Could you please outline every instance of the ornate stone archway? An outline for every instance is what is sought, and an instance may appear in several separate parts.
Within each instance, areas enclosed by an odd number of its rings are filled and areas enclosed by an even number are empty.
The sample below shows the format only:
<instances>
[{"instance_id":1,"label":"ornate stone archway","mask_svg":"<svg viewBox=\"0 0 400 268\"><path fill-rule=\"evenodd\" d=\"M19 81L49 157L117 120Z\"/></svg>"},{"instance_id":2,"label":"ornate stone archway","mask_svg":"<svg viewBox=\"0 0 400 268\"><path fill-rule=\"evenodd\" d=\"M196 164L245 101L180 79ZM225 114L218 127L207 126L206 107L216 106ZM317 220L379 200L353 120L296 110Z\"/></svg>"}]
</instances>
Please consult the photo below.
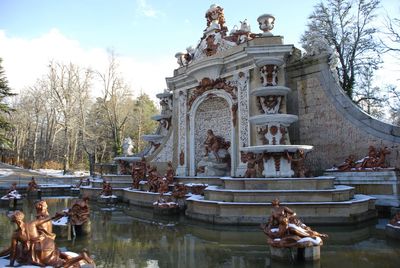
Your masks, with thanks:
<instances>
[{"instance_id":1,"label":"ornate stone archway","mask_svg":"<svg viewBox=\"0 0 400 268\"><path fill-rule=\"evenodd\" d=\"M212 129L215 135L223 137L226 141L230 141L231 145L229 149L231 157L231 173L232 175L236 164L236 153L237 147L235 142L236 136L235 126L233 123L232 110L233 102L231 96L223 90L211 90L196 99L191 106L190 115L190 124L189 161L190 165L189 174L192 176L196 175L197 164L201 159L204 154L204 142L207 136L207 130Z\"/></svg>"}]
</instances>

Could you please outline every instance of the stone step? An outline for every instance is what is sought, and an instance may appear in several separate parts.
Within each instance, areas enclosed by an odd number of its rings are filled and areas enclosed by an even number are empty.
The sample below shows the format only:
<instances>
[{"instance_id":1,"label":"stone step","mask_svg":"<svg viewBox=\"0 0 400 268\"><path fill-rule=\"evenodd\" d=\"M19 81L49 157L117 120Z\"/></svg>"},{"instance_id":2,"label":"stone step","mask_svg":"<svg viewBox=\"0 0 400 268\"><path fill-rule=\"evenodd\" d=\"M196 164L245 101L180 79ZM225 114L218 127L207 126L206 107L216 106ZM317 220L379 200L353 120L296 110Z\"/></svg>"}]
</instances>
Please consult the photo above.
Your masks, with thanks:
<instances>
[{"instance_id":1,"label":"stone step","mask_svg":"<svg viewBox=\"0 0 400 268\"><path fill-rule=\"evenodd\" d=\"M302 178L239 178L225 177L221 178L225 189L250 190L291 190L316 190L331 189L334 187L335 177L331 176L320 176L322 177Z\"/></svg>"},{"instance_id":2,"label":"stone step","mask_svg":"<svg viewBox=\"0 0 400 268\"><path fill-rule=\"evenodd\" d=\"M174 178L174 182L182 183L187 184L193 183L196 184L200 184L217 185L221 185L224 183L223 182L220 177L216 177L200 176L199 177L195 176L175 176Z\"/></svg>"},{"instance_id":3,"label":"stone step","mask_svg":"<svg viewBox=\"0 0 400 268\"><path fill-rule=\"evenodd\" d=\"M128 180L130 181L109 181L113 189L114 188L123 188L132 187L132 179ZM103 184L103 181L101 180L95 180L97 181L92 181L92 187L97 188L102 188Z\"/></svg>"},{"instance_id":4,"label":"stone step","mask_svg":"<svg viewBox=\"0 0 400 268\"><path fill-rule=\"evenodd\" d=\"M305 224L336 224L340 225L353 224L370 219L376 218L375 201L377 199L364 195L354 195L354 198L347 201L333 202L281 202L281 206L287 206L296 212ZM259 224L267 221L272 207L270 202L261 203L237 202L229 202L205 200L202 196L197 195L187 199L187 204L186 215L193 219L204 221L215 224L230 224L234 225Z\"/></svg>"},{"instance_id":5,"label":"stone step","mask_svg":"<svg viewBox=\"0 0 400 268\"><path fill-rule=\"evenodd\" d=\"M338 185L331 189L317 190L237 190L225 189L215 186L209 186L204 190L205 200L229 202L244 202L255 203L270 202L277 197L282 202L301 202L305 201L310 202L321 202L344 201L352 199L354 195L354 188L352 187L342 185Z\"/></svg>"},{"instance_id":6,"label":"stone step","mask_svg":"<svg viewBox=\"0 0 400 268\"><path fill-rule=\"evenodd\" d=\"M102 183L103 179L104 179L109 182L128 182L126 181L132 182L132 178L131 175L103 175L101 179L94 179L97 181L101 181Z\"/></svg>"}]
</instances>

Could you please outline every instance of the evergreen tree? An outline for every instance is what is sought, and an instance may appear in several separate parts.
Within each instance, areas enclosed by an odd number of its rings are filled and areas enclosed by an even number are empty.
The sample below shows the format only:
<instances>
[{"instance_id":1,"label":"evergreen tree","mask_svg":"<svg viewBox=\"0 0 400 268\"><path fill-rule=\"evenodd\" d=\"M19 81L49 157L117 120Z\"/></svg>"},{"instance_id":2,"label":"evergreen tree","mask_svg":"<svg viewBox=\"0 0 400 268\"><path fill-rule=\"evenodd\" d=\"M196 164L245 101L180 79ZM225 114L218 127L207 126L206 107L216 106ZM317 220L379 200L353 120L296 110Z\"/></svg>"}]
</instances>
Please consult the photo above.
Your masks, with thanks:
<instances>
[{"instance_id":1,"label":"evergreen tree","mask_svg":"<svg viewBox=\"0 0 400 268\"><path fill-rule=\"evenodd\" d=\"M13 110L8 103L7 104L6 98L11 96L15 96L16 94L11 92L11 88L8 85L8 81L6 77L5 72L2 66L2 60L0 57L0 147L5 148L9 147L11 143L6 137L6 133L11 129L11 123L9 122L7 117Z\"/></svg>"}]
</instances>

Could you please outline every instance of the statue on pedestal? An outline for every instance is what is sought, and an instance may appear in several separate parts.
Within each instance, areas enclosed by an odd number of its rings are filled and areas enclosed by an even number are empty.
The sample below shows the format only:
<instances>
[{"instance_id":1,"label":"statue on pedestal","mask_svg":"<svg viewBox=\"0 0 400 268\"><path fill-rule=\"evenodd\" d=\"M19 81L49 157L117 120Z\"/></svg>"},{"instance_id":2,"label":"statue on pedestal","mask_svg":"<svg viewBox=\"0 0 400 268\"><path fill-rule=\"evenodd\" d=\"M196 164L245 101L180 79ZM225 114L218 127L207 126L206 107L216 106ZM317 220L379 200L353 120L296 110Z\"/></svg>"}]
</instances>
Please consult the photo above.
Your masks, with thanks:
<instances>
[{"instance_id":1,"label":"statue on pedestal","mask_svg":"<svg viewBox=\"0 0 400 268\"><path fill-rule=\"evenodd\" d=\"M262 228L264 232L268 237L267 241L270 246L281 248L289 248L293 247L302 248L312 246L322 245L323 243L321 238L326 238L329 236L314 231L303 223L296 217L296 212L285 206L280 206L279 198L272 201L272 211L267 223L262 225Z\"/></svg>"},{"instance_id":2,"label":"statue on pedestal","mask_svg":"<svg viewBox=\"0 0 400 268\"><path fill-rule=\"evenodd\" d=\"M104 183L103 181L103 185L102 190L100 194L102 196L112 196L112 187L110 182L105 181Z\"/></svg>"},{"instance_id":3,"label":"statue on pedestal","mask_svg":"<svg viewBox=\"0 0 400 268\"><path fill-rule=\"evenodd\" d=\"M84 235L89 233L90 231L90 210L88 202L89 201L89 197L85 196L81 199L79 199L75 201L69 210L65 213L68 217L68 221L70 225L71 223L73 236L76 236L80 234Z\"/></svg>"}]
</instances>

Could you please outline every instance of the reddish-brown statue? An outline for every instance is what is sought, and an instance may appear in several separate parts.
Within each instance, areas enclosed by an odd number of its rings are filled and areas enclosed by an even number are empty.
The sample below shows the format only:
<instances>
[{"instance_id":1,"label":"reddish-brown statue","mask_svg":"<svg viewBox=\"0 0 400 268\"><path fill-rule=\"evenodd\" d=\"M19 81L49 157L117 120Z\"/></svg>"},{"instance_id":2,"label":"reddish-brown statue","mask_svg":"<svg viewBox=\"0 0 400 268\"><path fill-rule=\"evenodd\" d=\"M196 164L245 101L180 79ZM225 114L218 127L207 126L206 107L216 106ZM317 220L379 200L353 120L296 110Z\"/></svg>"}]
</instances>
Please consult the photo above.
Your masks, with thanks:
<instances>
[{"instance_id":1,"label":"reddish-brown statue","mask_svg":"<svg viewBox=\"0 0 400 268\"><path fill-rule=\"evenodd\" d=\"M39 188L39 187L34 177L32 177L30 182L28 183L27 192L30 193L38 190Z\"/></svg>"},{"instance_id":2,"label":"reddish-brown statue","mask_svg":"<svg viewBox=\"0 0 400 268\"><path fill-rule=\"evenodd\" d=\"M88 205L89 198L85 196L82 199L76 200L68 211L67 214L69 218L69 222L73 225L82 225L87 222L88 222L90 218L90 212L89 203Z\"/></svg>"},{"instance_id":3,"label":"reddish-brown statue","mask_svg":"<svg viewBox=\"0 0 400 268\"><path fill-rule=\"evenodd\" d=\"M89 264L94 264L93 260L88 255L86 251L83 252L77 257L67 259L62 257L59 250L56 246L53 238L43 234L41 227L46 223L52 220L60 218L64 214L58 214L54 217L46 217L27 222L24 221L24 214L20 211L15 211L11 217L11 221L17 225L17 228L12 235L11 240L11 247L1 252L0 251L0 256L10 255L10 266L13 267L16 261L20 264L29 265L63 267L80 267L79 262L84 261Z\"/></svg>"},{"instance_id":4,"label":"reddish-brown statue","mask_svg":"<svg viewBox=\"0 0 400 268\"><path fill-rule=\"evenodd\" d=\"M341 171L345 171L374 170L387 168L386 161L386 156L391 153L388 146L378 150L373 146L369 146L368 155L360 160L355 161L355 155L350 155L341 165L337 166L337 170Z\"/></svg>"},{"instance_id":5,"label":"reddish-brown statue","mask_svg":"<svg viewBox=\"0 0 400 268\"><path fill-rule=\"evenodd\" d=\"M184 184L180 183L176 183L174 186L174 191L173 189L172 196L176 199L183 198L187 194L188 190L186 186Z\"/></svg>"},{"instance_id":6,"label":"reddish-brown statue","mask_svg":"<svg viewBox=\"0 0 400 268\"><path fill-rule=\"evenodd\" d=\"M220 155L219 157L218 151L221 149L227 149L230 147L230 143L226 141L221 137L220 136L216 136L210 128L207 132L207 137L204 143L205 152L204 156L208 156L210 152L212 152L217 160L220 160Z\"/></svg>"},{"instance_id":7,"label":"reddish-brown statue","mask_svg":"<svg viewBox=\"0 0 400 268\"><path fill-rule=\"evenodd\" d=\"M389 225L390 223L391 225L400 227L400 212L397 212L393 218L389 221Z\"/></svg>"},{"instance_id":8,"label":"reddish-brown statue","mask_svg":"<svg viewBox=\"0 0 400 268\"><path fill-rule=\"evenodd\" d=\"M276 247L304 247L316 245L322 245L323 243L321 238L326 238L327 234L322 234L312 230L311 228L307 226L298 219L295 212L286 206L280 206L280 202L277 198L272 201L272 211L267 223L262 226L263 231L268 237L267 241L269 245Z\"/></svg>"},{"instance_id":9,"label":"reddish-brown statue","mask_svg":"<svg viewBox=\"0 0 400 268\"><path fill-rule=\"evenodd\" d=\"M110 182L105 182L107 181L103 182L103 185L102 190L100 194L100 195L105 196L112 196L112 186Z\"/></svg>"},{"instance_id":10,"label":"reddish-brown statue","mask_svg":"<svg viewBox=\"0 0 400 268\"><path fill-rule=\"evenodd\" d=\"M169 161L167 165L166 173L165 176L169 184L172 184L175 176L175 168L174 170L173 165L171 161Z\"/></svg>"}]
</instances>

